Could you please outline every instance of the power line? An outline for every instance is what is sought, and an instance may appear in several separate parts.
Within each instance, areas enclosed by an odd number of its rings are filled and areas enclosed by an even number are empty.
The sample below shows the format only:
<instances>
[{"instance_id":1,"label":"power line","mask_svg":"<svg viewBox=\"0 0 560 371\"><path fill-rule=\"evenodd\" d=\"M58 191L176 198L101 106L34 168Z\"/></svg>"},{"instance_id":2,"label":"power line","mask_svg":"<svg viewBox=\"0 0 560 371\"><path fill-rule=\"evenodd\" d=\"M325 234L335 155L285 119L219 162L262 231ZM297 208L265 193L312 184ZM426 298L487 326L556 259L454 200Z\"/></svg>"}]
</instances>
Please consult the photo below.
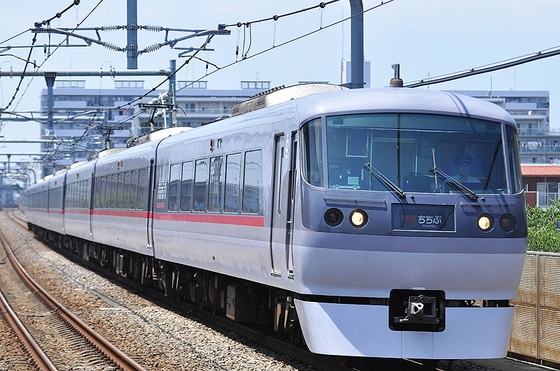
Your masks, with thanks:
<instances>
[{"instance_id":1,"label":"power line","mask_svg":"<svg viewBox=\"0 0 560 371\"><path fill-rule=\"evenodd\" d=\"M326 2L321 2L320 4L310 7L306 8L296 11L294 11L280 15L274 15L274 16L261 19L249 22L239 22L232 24L227 24L221 26L225 28L236 26L238 27L245 26L250 26L248 25L274 20L272 21L276 21L282 18L309 11L315 9L319 8L324 9L326 6L339 1L340 0L333 0Z\"/></svg>"},{"instance_id":2,"label":"power line","mask_svg":"<svg viewBox=\"0 0 560 371\"><path fill-rule=\"evenodd\" d=\"M16 106L17 107L25 95L30 85L34 79L36 74L42 67L46 62L61 46L64 43L63 39L53 51L52 53L49 53L45 59L39 66L35 71L20 98ZM86 20L90 17L93 12L97 9L104 0L100 0L87 15L78 23L73 32ZM26 59L30 60L32 49L31 47L29 55L30 56ZM24 72L28 65L30 62L26 62ZM35 33L34 38L34 43L36 39L37 33ZM67 11L71 7L67 7L63 12ZM26 74L22 74L22 81L24 76ZM17 93L17 90L14 94L14 98ZM77 1L79 0L74 0L74 4ZM8 105L5 109L6 109L10 106ZM18 87L19 90L19 84ZM59 14L61 13L56 13ZM53 19L55 18L50 18ZM13 102L13 97L12 100Z\"/></svg>"},{"instance_id":3,"label":"power line","mask_svg":"<svg viewBox=\"0 0 560 371\"><path fill-rule=\"evenodd\" d=\"M209 72L181 88L176 91L177 92L187 88L193 84L217 72L233 66L240 62L262 55L275 49L289 44L307 37L352 19L353 15L340 20L324 26L322 26L317 29L286 41L282 43L263 50L252 55L248 56L240 60L236 60L221 67L211 64L217 68L213 71ZM123 105L109 109L107 111L122 109L126 107L129 107L150 94L166 82L193 59L199 59L196 56L200 50L199 49L172 74L156 86L140 97ZM395 0L388 0L364 10L361 14L364 14L388 4ZM131 120L130 116L117 124L121 124ZM301 10L305 11L308 9L315 9L321 5ZM200 48L203 49L205 45L209 43L209 40ZM340 0L335 0L328 3L331 3ZM228 27L226 24L221 27ZM290 14L297 12L287 13Z\"/></svg>"},{"instance_id":4,"label":"power line","mask_svg":"<svg viewBox=\"0 0 560 371\"><path fill-rule=\"evenodd\" d=\"M403 86L411 88L424 86L441 83L477 75L513 67L519 65L554 56L560 55L560 46L555 47L513 58L469 69L470 70L459 71L454 73L443 75L427 80L417 80L419 81L404 84Z\"/></svg>"}]
</instances>

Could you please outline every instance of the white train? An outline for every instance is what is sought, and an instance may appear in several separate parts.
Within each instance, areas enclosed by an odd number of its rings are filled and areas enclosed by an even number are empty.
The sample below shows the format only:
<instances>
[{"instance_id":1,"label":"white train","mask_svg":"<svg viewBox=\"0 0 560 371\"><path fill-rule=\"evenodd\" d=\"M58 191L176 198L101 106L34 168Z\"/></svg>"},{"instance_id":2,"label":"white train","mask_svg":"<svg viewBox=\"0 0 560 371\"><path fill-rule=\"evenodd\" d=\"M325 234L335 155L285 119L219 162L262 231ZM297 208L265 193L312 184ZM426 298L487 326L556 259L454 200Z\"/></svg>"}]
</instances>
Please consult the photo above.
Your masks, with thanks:
<instances>
[{"instance_id":1,"label":"white train","mask_svg":"<svg viewBox=\"0 0 560 371\"><path fill-rule=\"evenodd\" d=\"M301 334L311 352L345 356L435 359L497 358L506 356L513 313L508 301L516 298L526 251L527 227L514 121L505 111L493 104L451 93L396 88L345 90L335 86L294 86L258 96L234 108L234 117L169 136L165 130L149 141L121 151L114 150L39 181L27 190L29 228L41 236L132 279L159 286L166 294L192 301L239 321L266 323L299 339Z\"/></svg>"}]
</instances>

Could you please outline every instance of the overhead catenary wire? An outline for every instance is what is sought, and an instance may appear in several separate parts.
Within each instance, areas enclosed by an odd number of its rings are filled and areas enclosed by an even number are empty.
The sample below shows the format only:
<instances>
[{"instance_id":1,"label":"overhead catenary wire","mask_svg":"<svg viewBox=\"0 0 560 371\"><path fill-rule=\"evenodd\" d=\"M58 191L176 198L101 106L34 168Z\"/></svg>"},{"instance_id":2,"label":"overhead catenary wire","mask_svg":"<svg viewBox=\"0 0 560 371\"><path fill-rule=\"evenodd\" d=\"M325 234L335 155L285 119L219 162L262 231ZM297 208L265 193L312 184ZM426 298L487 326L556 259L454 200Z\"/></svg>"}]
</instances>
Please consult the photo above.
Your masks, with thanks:
<instances>
[{"instance_id":1,"label":"overhead catenary wire","mask_svg":"<svg viewBox=\"0 0 560 371\"><path fill-rule=\"evenodd\" d=\"M341 0L332 0L327 2L321 2L320 4L306 8L300 10L294 11L280 15L276 15L269 17L256 20L248 22L240 22L229 24L222 25L222 27L227 28L235 26L240 27L263 22L268 21L276 21L282 18L309 11L315 9L320 8L322 9L331 4Z\"/></svg>"},{"instance_id":2,"label":"overhead catenary wire","mask_svg":"<svg viewBox=\"0 0 560 371\"><path fill-rule=\"evenodd\" d=\"M508 59L465 70L447 74L434 77L427 80L423 79L404 84L403 87L407 87L412 88L436 84L450 81L481 74L508 68L538 60L558 55L560 55L560 46L555 47L529 54L526 54L521 56Z\"/></svg>"},{"instance_id":3,"label":"overhead catenary wire","mask_svg":"<svg viewBox=\"0 0 560 371\"><path fill-rule=\"evenodd\" d=\"M61 46L66 40L62 40L57 46L45 59L37 68L32 75L30 80L21 96L16 105L16 109L19 104L25 95L36 75L36 74L42 67L46 62ZM91 15L100 5L104 0L100 0L85 17L79 22L71 33L75 32L76 29L91 16ZM27 59L30 60L30 56L33 48L30 48L30 54ZM35 41L37 33L35 33L34 39ZM26 75L22 73L22 79ZM27 68L28 63L26 63L25 68ZM70 8L66 8L65 11L69 9ZM17 90L14 96L17 94ZM10 107L8 105L6 108ZM78 3L79 5L79 0ZM19 85L18 88L19 90Z\"/></svg>"},{"instance_id":4,"label":"overhead catenary wire","mask_svg":"<svg viewBox=\"0 0 560 371\"><path fill-rule=\"evenodd\" d=\"M187 84L176 91L179 92L189 87L205 78L225 69L233 66L240 62L262 55L275 49L292 43L342 23L350 20L359 14L346 17L325 26L322 26L314 30L263 50L251 55L246 54L244 58L236 60L221 67L214 64L212 64L216 69L205 74ZM107 110L118 110L135 105L139 101L154 92L174 75L177 73L193 59L197 59L196 54L208 44L209 40L198 50L169 76L160 83L141 96L131 101L119 106ZM388 4L395 0L387 0L364 10L361 14L364 14ZM122 124L130 120L130 118L125 118L117 124ZM262 21L270 19L273 19L273 17L260 20ZM254 23L256 22L246 22L241 24ZM298 12L291 12L290 14L294 14ZM315 9L319 6L316 6L312 9Z\"/></svg>"}]
</instances>

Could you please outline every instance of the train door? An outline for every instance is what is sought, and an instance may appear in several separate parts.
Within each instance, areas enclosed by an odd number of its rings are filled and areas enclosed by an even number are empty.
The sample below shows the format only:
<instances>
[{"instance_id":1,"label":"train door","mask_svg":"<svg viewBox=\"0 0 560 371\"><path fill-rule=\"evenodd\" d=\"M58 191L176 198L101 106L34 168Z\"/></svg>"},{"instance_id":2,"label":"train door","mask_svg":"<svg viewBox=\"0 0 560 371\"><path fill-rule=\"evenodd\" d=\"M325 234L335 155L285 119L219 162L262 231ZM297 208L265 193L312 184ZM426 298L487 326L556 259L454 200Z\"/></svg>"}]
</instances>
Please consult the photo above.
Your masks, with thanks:
<instances>
[{"instance_id":1,"label":"train door","mask_svg":"<svg viewBox=\"0 0 560 371\"><path fill-rule=\"evenodd\" d=\"M147 248L152 249L152 253L154 254L153 243L153 226L154 222L153 222L155 207L155 194L156 190L155 181L155 159L151 159L150 164L147 191L148 200L147 201L148 216L147 221Z\"/></svg>"},{"instance_id":2,"label":"train door","mask_svg":"<svg viewBox=\"0 0 560 371\"><path fill-rule=\"evenodd\" d=\"M89 231L89 236L93 236L93 211L95 207L95 200L99 198L100 193L100 189L97 188L100 187L100 184L97 184L97 180L95 176L95 169L94 167L94 172L92 172L91 177L90 200L88 217Z\"/></svg>"},{"instance_id":3,"label":"train door","mask_svg":"<svg viewBox=\"0 0 560 371\"><path fill-rule=\"evenodd\" d=\"M296 140L294 136L288 136L288 141L285 134L278 134L275 138L273 183L273 199L270 244L272 274L276 276L280 276L284 267L288 273L288 277L293 276L293 262L291 242L293 213L293 197L292 193L295 189L293 185L294 172L292 168L293 159Z\"/></svg>"}]
</instances>

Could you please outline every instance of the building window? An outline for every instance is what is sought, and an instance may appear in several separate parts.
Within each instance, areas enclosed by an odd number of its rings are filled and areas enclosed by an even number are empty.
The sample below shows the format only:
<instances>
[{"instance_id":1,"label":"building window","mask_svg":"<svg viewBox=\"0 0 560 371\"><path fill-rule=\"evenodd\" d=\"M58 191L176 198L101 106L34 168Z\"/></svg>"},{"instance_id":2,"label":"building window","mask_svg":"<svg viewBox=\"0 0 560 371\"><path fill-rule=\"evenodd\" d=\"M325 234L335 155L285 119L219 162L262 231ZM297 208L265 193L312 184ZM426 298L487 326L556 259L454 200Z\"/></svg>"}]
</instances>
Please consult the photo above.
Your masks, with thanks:
<instances>
[{"instance_id":1,"label":"building window","mask_svg":"<svg viewBox=\"0 0 560 371\"><path fill-rule=\"evenodd\" d=\"M127 81L121 80L116 80L115 83L115 88L138 88L143 89L144 85L144 81L140 80L131 80Z\"/></svg>"}]
</instances>

